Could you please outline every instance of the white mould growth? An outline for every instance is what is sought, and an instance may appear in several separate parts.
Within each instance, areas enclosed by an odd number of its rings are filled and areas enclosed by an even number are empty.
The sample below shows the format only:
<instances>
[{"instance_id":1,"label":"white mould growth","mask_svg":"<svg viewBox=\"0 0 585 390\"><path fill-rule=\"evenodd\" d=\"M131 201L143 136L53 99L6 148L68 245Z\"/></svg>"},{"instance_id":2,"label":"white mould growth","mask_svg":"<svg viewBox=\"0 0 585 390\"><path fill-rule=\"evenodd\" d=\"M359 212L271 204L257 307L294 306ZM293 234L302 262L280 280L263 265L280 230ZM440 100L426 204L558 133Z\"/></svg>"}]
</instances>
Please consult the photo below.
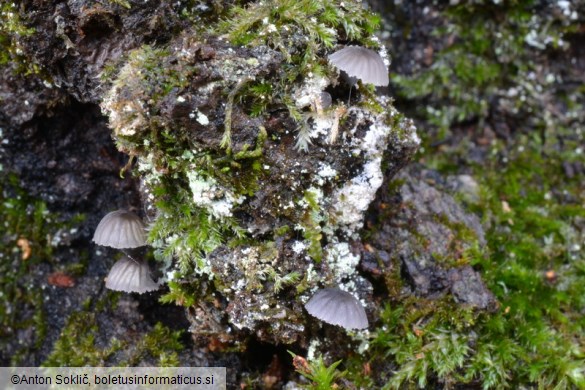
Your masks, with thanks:
<instances>
[{"instance_id":1,"label":"white mould growth","mask_svg":"<svg viewBox=\"0 0 585 390\"><path fill-rule=\"evenodd\" d=\"M335 177L335 176L337 173L337 171L327 164L321 164L321 168L318 173L319 176L324 177L330 178Z\"/></svg>"}]
</instances>

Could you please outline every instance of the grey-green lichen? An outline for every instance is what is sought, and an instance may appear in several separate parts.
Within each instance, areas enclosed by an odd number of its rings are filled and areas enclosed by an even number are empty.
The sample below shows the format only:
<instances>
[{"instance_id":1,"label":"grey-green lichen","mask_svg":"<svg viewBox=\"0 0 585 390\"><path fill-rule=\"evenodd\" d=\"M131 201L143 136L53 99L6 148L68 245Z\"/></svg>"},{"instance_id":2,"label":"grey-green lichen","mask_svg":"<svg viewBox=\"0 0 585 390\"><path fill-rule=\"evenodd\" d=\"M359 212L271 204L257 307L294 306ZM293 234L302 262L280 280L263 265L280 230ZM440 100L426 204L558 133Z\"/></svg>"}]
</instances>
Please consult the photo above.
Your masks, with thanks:
<instances>
[{"instance_id":1,"label":"grey-green lichen","mask_svg":"<svg viewBox=\"0 0 585 390\"><path fill-rule=\"evenodd\" d=\"M360 256L352 247L359 237L363 216L383 179L382 162L387 144L410 155L419 143L412 123L399 116L388 97L374 95L368 86L359 86L357 105L346 107L346 90L325 58L335 45L350 40L379 49L379 45L371 33L376 18L354 1L344 3L286 0L251 3L244 8L236 7L227 13L233 18L214 27L206 36L186 31L163 48L144 46L132 52L106 94L102 105L120 149L137 158L136 172L140 177L150 221L149 239L171 290L163 299L205 309L211 318L224 318L211 324L194 323L194 329L213 328L217 332L230 333L229 327L254 331L261 339L279 342L293 342L301 336L305 323L302 305L320 285L340 285L364 295L372 291L354 271ZM331 108L323 109L314 102L326 88L333 97Z\"/></svg>"}]
</instances>

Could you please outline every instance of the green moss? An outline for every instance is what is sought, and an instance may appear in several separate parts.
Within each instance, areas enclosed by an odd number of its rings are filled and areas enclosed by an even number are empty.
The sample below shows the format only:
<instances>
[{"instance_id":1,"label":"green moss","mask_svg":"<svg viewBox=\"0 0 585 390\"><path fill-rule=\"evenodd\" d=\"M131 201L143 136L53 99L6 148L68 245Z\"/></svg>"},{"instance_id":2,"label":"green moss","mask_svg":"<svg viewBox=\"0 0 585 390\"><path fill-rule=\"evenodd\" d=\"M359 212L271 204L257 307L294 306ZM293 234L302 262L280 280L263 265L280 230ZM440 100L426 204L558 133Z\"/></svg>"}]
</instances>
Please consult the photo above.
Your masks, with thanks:
<instances>
[{"instance_id":1,"label":"green moss","mask_svg":"<svg viewBox=\"0 0 585 390\"><path fill-rule=\"evenodd\" d=\"M23 22L20 16L20 11L15 2L5 1L0 6L0 68L12 64L16 64L15 71L20 73L29 74L37 74L40 70L39 64L32 62L28 58L24 56L21 46L20 40L32 36L35 32L35 30L26 26Z\"/></svg>"},{"instance_id":2,"label":"green moss","mask_svg":"<svg viewBox=\"0 0 585 390\"><path fill-rule=\"evenodd\" d=\"M127 0L108 0L110 3L118 5L124 8L129 9L131 8L131 5L129 1Z\"/></svg>"},{"instance_id":3,"label":"green moss","mask_svg":"<svg viewBox=\"0 0 585 390\"><path fill-rule=\"evenodd\" d=\"M253 195L263 172L261 162L267 133L263 126L259 126L255 145L244 144L239 150L231 150L231 130L232 108L240 96L241 89L248 86L248 82L242 82L228 92L228 103L225 109L225 129L222 144L224 150L211 148L207 145L197 145L190 131L182 127L169 128L161 108L161 102L170 94L182 93L191 96L188 88L190 81L202 69L193 67L193 63L169 50L144 46L130 54L127 62L121 69L112 87L111 95L105 104L111 112L115 112L110 121L114 129L119 149L140 158L138 170L143 177L156 201L158 216L150 230L149 240L156 249L155 259L168 264L175 258L178 280L170 281L171 291L162 300L166 302L173 300L188 305L194 302L192 296L198 284L196 276L206 275L211 277L212 273L205 257L221 245L235 245L243 240L244 232L230 212L231 208L241 202L242 197ZM238 67L237 58L232 62L226 60L226 66Z\"/></svg>"},{"instance_id":4,"label":"green moss","mask_svg":"<svg viewBox=\"0 0 585 390\"><path fill-rule=\"evenodd\" d=\"M585 388L585 295L584 204L585 184L579 174L567 174L572 163L578 166L583 163L582 88L528 77L531 71L555 75L547 66L563 48L559 44L579 23L568 21L560 12L545 12L533 1L503 2L480 1L439 10L448 23L437 34L452 34L458 39L435 52L433 65L410 75L395 75L392 80L402 87L402 96L415 100L408 103L426 128L430 122L443 132L434 133L420 132L425 146L420 158L425 165L447 174L466 172L478 180L481 189L479 201L465 204L481 218L486 231L487 247L473 245L463 252L462 260L476 268L501 305L497 313L479 313L456 305L448 296L436 301L401 297L399 270L384 276L391 303L381 311L381 318L365 356L348 356L342 363L355 386L367 388L417 388L470 386L491 389L527 387L565 389ZM505 113L519 119L506 142L496 139L488 146L480 147L484 157L480 164L470 157L470 150L478 148L476 137L436 148L431 145L461 121L472 123L481 133L490 114L488 107L496 96L506 101ZM455 232L463 243L476 241L472 232L441 217L436 218ZM548 36L551 40L541 48L529 45L526 39L533 29L541 42ZM565 106L560 112L549 105L551 101ZM519 95L508 99L507 91L514 88ZM372 368L371 376L363 375L364 365ZM499 112L491 120L500 121L503 113ZM388 370L380 375L378 366Z\"/></svg>"},{"instance_id":5,"label":"green moss","mask_svg":"<svg viewBox=\"0 0 585 390\"><path fill-rule=\"evenodd\" d=\"M330 365L326 365L321 356L313 360L307 361L304 358L300 357L289 351L289 352L293 358L293 363L297 372L311 382L311 384L303 387L304 388L314 390L326 390L338 388L338 380L344 377L345 372L341 372L336 368L341 364L342 360L334 362Z\"/></svg>"},{"instance_id":6,"label":"green moss","mask_svg":"<svg viewBox=\"0 0 585 390\"><path fill-rule=\"evenodd\" d=\"M44 294L39 281L34 279L33 269L42 263L53 264L54 237L58 231L72 229L84 219L79 216L70 221L63 221L61 217L49 211L45 203L28 195L26 191L21 188L17 176L4 176L0 188L0 214L2 237L0 244L0 294L4 303L0 305L0 333L3 349L7 340L13 340L17 331L31 330L32 337L21 345L21 349L12 357L12 363L17 364L32 351L40 347L44 340L47 331L46 316L42 308L44 303Z\"/></svg>"},{"instance_id":7,"label":"green moss","mask_svg":"<svg viewBox=\"0 0 585 390\"><path fill-rule=\"evenodd\" d=\"M209 272L205 259L205 254L210 253L230 237L242 237L244 233L233 218L225 218L221 221L215 219L210 215L208 210L192 205L191 195L187 189L176 188L172 189L166 186L157 188L154 191L166 191L167 195L176 195L164 200L160 200L157 204L160 214L149 232L149 240L158 247L164 247L163 251L154 254L159 260L176 258L179 271L183 274Z\"/></svg>"},{"instance_id":8,"label":"green moss","mask_svg":"<svg viewBox=\"0 0 585 390\"><path fill-rule=\"evenodd\" d=\"M105 333L101 328L98 318L103 317L108 318L112 316L117 304L120 293L109 292L99 299L89 298L84 302L80 310L74 312L69 316L63 329L50 354L42 365L48 367L57 367L68 366L72 367L93 366L133 366L144 361L156 360L156 366L179 366L178 354L184 347L180 339L184 331L173 331L160 323L158 323L147 332L137 337L131 335L120 339L114 337L104 342Z\"/></svg>"},{"instance_id":9,"label":"green moss","mask_svg":"<svg viewBox=\"0 0 585 390\"><path fill-rule=\"evenodd\" d=\"M178 356L178 352L182 351L184 347L180 340L184 332L182 331L173 331L158 322L151 331L143 336L138 342L132 354L133 355L127 362L130 367L144 360L147 355L157 360L157 366L164 367L175 367L180 365Z\"/></svg>"},{"instance_id":10,"label":"green moss","mask_svg":"<svg viewBox=\"0 0 585 390\"><path fill-rule=\"evenodd\" d=\"M311 71L322 74L322 61L317 61L317 53L323 49L332 48L338 40L366 41L379 26L379 17L365 10L359 2L349 1L344 3L342 7L336 2L329 0L325 1L303 0L299 1L289 0L261 1L248 4L245 8L237 6L231 9L229 18L220 27L220 31L228 32L233 43L241 45L265 45L281 51L288 63L300 65L304 68L310 65ZM293 37L298 34L306 36L307 40L298 40Z\"/></svg>"},{"instance_id":11,"label":"green moss","mask_svg":"<svg viewBox=\"0 0 585 390\"><path fill-rule=\"evenodd\" d=\"M110 340L109 346L103 347L99 347L96 340L98 333L98 327L96 323L96 314L88 311L82 311L78 312L74 312L69 318L65 327L61 333L60 337L54 345L53 350L43 365L47 367L63 367L104 366L110 357L122 348L122 342L115 339Z\"/></svg>"},{"instance_id":12,"label":"green moss","mask_svg":"<svg viewBox=\"0 0 585 390\"><path fill-rule=\"evenodd\" d=\"M290 97L294 83L307 79L332 76L325 57L326 51L330 51L338 43L345 42L378 48L380 43L373 36L379 25L380 20L377 15L368 11L357 1L347 1L341 5L336 1L294 0L273 0L248 3L245 7L237 6L231 8L226 19L217 27L217 33L227 33L233 44L247 46L267 46L279 51L284 58L281 76L279 82L258 80L245 88L241 95L241 101L247 105L251 116L260 116L265 115L270 107L286 106L290 116L300 124L300 131L297 145L298 149L307 150L309 143L305 119ZM382 108L372 99L364 99L374 112L379 112ZM372 96L373 87L361 88L366 95Z\"/></svg>"},{"instance_id":13,"label":"green moss","mask_svg":"<svg viewBox=\"0 0 585 390\"><path fill-rule=\"evenodd\" d=\"M408 75L396 73L392 77L392 82L400 87L402 97L418 100L414 106L417 115L440 129L439 137L444 137L451 125L470 120L482 122L489 116L490 102L497 98L504 96L512 89L531 100L537 97L539 89L534 87L541 82L533 79L527 80L525 75L539 71L534 60L543 51L560 49L566 35L576 30L576 25L568 22L561 12L542 12L542 7L536 2L530 1L497 2L483 1L446 7L440 15L446 21L432 33L439 37L452 36L457 38L440 48L433 56L433 64ZM527 115L532 115L524 101L515 108ZM401 24L410 22L406 19L395 22L408 32L409 26ZM429 102L430 96L437 99Z\"/></svg>"},{"instance_id":14,"label":"green moss","mask_svg":"<svg viewBox=\"0 0 585 390\"><path fill-rule=\"evenodd\" d=\"M303 236L309 243L309 247L307 251L310 257L317 262L321 262L323 254L323 250L321 242L323 237L322 230L322 224L326 223L326 218L321 207L320 202L322 195L319 191L313 188L309 188L305 193L303 199L306 209L302 224L303 232L302 230Z\"/></svg>"},{"instance_id":15,"label":"green moss","mask_svg":"<svg viewBox=\"0 0 585 390\"><path fill-rule=\"evenodd\" d=\"M208 33L199 36L190 29L162 48L144 46L130 53L106 95L102 107L109 118L119 150L137 157L136 173L142 179L147 206L156 215L149 228L149 240L169 288L162 300L188 306L210 302L215 291L229 298L237 296L237 306L251 302L249 311L229 306L229 321L239 329L252 329L273 318L281 331L265 335L293 343L303 318L291 312L288 303L296 292L290 286L297 284L297 295L315 286L321 277L310 262L290 260L305 259L307 254L317 263L323 259L324 234L329 234L330 243L355 230L353 226L335 232L323 208L332 207L322 193L332 194L365 161L373 160L370 151L347 153L355 166L333 167L341 158L326 159L329 148L351 148L346 137L336 145L326 145L306 158L340 172L337 176L318 177L308 164L288 149L294 122L311 126L316 118L309 101L338 75L327 64L326 54L337 44L360 44L376 48L380 45L372 35L376 19L355 0L345 3L283 0L266 3L252 2L230 8L225 24L210 26ZM374 103L373 88L367 87L363 94L372 110L355 108L365 114L358 120L381 125L379 137L387 137L386 129L381 122L392 116ZM342 131L355 123L352 119L341 119ZM281 34L263 34L265 22L268 29L278 28ZM347 266L343 274L353 279L353 266ZM289 159L298 159L298 164L285 167ZM323 121L333 119L334 106ZM357 262L357 258L347 249L349 260ZM225 33L232 41L232 45L224 41ZM277 253L269 245L279 244ZM228 267L217 260L229 260ZM356 142L363 135L356 132ZM276 187L286 185L281 193ZM262 183L262 193L256 194Z\"/></svg>"},{"instance_id":16,"label":"green moss","mask_svg":"<svg viewBox=\"0 0 585 390\"><path fill-rule=\"evenodd\" d=\"M298 286L298 284L301 278L299 273L295 271L282 276L278 275L278 274L274 269L270 275L269 275L272 280L274 284L273 289L274 293L278 293L284 289L285 287L294 285Z\"/></svg>"},{"instance_id":17,"label":"green moss","mask_svg":"<svg viewBox=\"0 0 585 390\"><path fill-rule=\"evenodd\" d=\"M178 148L182 139L181 135L170 134L161 121L159 108L156 103L168 95L171 91L183 88L188 85L189 79L193 76L194 68L170 62L169 50L144 45L140 48L130 52L126 63L120 70L113 84L113 88L122 98L108 101L109 109L120 113L110 120L117 138L118 148L132 155L140 154L150 146L143 143L146 135L150 135L150 143L175 144ZM161 161L161 165L165 162Z\"/></svg>"},{"instance_id":18,"label":"green moss","mask_svg":"<svg viewBox=\"0 0 585 390\"><path fill-rule=\"evenodd\" d=\"M358 374L365 360L373 365L380 360L393 361L395 374L386 379L385 388L426 387L433 385L477 383L484 389L526 386L563 389L582 388L585 384L585 340L582 336L585 329L585 320L582 314L585 307L585 277L582 221L585 216L583 206L584 183L577 177L570 178L562 173L567 161L575 161L575 151L582 147L582 139L571 136L573 130L559 125L554 132L555 139L563 141L546 143L537 137L520 135L506 144L494 142L486 160L479 164L471 162L465 167L472 176L479 179L481 190L480 201L469 206L485 220L487 248L472 246L464 254L465 260L481 271L482 277L501 305L498 313L475 313L450 302L448 296L440 301L427 301L420 298L394 301L382 311L382 321L372 342L366 359L348 359L345 363L354 382L367 387L373 384ZM440 154L432 154L437 168L452 172L452 160L464 161L470 147L465 142ZM464 229L460 232L465 240L474 240L473 234ZM398 276L387 275L388 287L399 280ZM392 297L399 297L400 289L389 287ZM458 226L438 219L453 228Z\"/></svg>"}]
</instances>

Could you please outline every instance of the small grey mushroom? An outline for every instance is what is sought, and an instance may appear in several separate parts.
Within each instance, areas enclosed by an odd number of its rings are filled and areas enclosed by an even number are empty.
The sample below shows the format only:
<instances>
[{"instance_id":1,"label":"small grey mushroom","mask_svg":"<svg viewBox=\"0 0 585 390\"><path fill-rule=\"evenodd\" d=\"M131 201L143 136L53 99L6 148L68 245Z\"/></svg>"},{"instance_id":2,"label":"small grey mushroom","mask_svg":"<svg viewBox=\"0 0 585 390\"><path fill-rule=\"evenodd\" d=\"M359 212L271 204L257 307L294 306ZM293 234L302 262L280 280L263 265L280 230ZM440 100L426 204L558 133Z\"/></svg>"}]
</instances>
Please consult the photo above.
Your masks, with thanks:
<instances>
[{"instance_id":1,"label":"small grey mushroom","mask_svg":"<svg viewBox=\"0 0 585 390\"><path fill-rule=\"evenodd\" d=\"M366 313L360 302L351 294L338 288L326 288L318 291L313 296L305 305L307 312L318 319L327 323L340 326L346 329L364 329L368 327L368 321Z\"/></svg>"},{"instance_id":2,"label":"small grey mushroom","mask_svg":"<svg viewBox=\"0 0 585 390\"><path fill-rule=\"evenodd\" d=\"M94 234L93 241L99 245L111 247L118 249L128 249L141 247L146 245L146 226L139 216L133 213L125 210L118 210L109 213L102 219L98 225Z\"/></svg>"},{"instance_id":3,"label":"small grey mushroom","mask_svg":"<svg viewBox=\"0 0 585 390\"><path fill-rule=\"evenodd\" d=\"M348 46L328 56L329 61L336 67L346 73L351 78L355 77L364 83L368 83L377 86L387 86L389 83L388 71L381 56L375 51L359 46Z\"/></svg>"},{"instance_id":4,"label":"small grey mushroom","mask_svg":"<svg viewBox=\"0 0 585 390\"><path fill-rule=\"evenodd\" d=\"M135 260L127 256L125 256L114 264L106 279L106 288L117 291L128 292L126 293L135 292L142 294L142 293L152 291L159 289L159 284L157 283L151 278L149 266L146 262Z\"/></svg>"}]
</instances>

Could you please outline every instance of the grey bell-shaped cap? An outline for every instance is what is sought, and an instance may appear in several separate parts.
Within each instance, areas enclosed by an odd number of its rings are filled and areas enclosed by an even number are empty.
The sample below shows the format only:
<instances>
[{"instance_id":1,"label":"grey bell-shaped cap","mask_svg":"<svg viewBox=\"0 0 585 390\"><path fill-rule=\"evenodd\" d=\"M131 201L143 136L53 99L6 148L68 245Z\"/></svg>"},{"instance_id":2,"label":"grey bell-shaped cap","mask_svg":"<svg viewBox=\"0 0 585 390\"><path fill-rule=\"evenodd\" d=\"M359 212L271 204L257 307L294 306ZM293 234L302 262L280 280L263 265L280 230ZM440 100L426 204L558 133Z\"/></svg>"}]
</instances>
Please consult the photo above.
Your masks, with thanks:
<instances>
[{"instance_id":1,"label":"grey bell-shaped cap","mask_svg":"<svg viewBox=\"0 0 585 390\"><path fill-rule=\"evenodd\" d=\"M143 221L135 214L131 212L123 210L119 210L108 213L98 224L92 241L99 245L111 247L118 249L128 249L140 247L146 245L146 227Z\"/></svg>"},{"instance_id":2,"label":"grey bell-shaped cap","mask_svg":"<svg viewBox=\"0 0 585 390\"><path fill-rule=\"evenodd\" d=\"M375 51L359 46L348 46L328 56L329 61L337 68L347 73L348 76L358 78L364 83L368 83L377 86L387 86L389 83L388 71L381 56Z\"/></svg>"},{"instance_id":3,"label":"grey bell-shaped cap","mask_svg":"<svg viewBox=\"0 0 585 390\"><path fill-rule=\"evenodd\" d=\"M318 319L327 323L340 326L346 329L364 329L368 327L368 321L366 313L360 302L351 294L337 288L326 288L318 291L315 294L305 305L307 312Z\"/></svg>"},{"instance_id":4,"label":"grey bell-shaped cap","mask_svg":"<svg viewBox=\"0 0 585 390\"><path fill-rule=\"evenodd\" d=\"M126 293L134 292L141 293L157 290L160 286L150 277L150 270L148 264L143 261L138 261L126 256L125 256L114 264L106 279L106 288L117 291L128 292Z\"/></svg>"}]
</instances>

